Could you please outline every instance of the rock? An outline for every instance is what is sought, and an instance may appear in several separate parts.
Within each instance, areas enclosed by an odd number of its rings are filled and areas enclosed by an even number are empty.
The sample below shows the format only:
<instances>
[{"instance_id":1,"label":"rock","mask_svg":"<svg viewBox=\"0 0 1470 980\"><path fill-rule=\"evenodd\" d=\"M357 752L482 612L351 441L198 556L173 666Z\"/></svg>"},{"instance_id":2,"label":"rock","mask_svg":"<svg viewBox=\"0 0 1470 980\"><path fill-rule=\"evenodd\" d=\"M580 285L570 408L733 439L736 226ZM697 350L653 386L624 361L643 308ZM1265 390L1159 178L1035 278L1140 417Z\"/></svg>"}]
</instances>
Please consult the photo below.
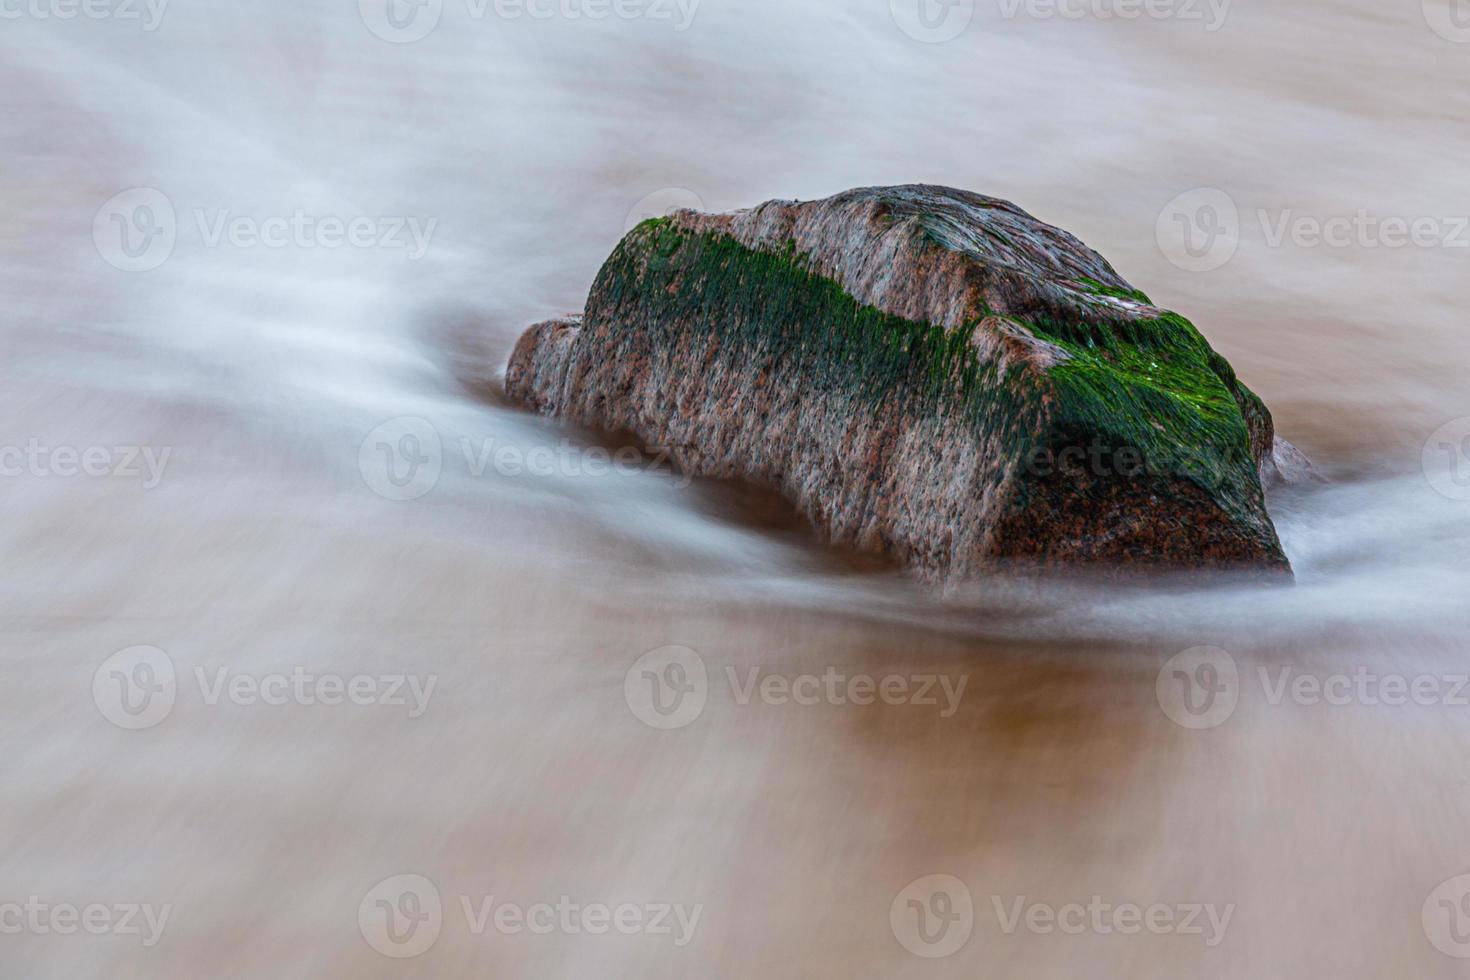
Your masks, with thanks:
<instances>
[{"instance_id":1,"label":"rock","mask_svg":"<svg viewBox=\"0 0 1470 980\"><path fill-rule=\"evenodd\" d=\"M775 202L723 215L684 211L640 224L617 246L593 284L583 317L537 323L520 338L506 372L507 395L539 411L586 425L633 433L695 475L752 480L778 488L835 542L893 557L932 579L968 577L1000 568L1053 570L1085 566L1124 573L1157 568L1210 568L1289 576L1289 566L1265 507L1260 472L1276 444L1269 411L1185 318L1155 306L1079 240L1002 200L933 185L855 189L818 202Z\"/></svg>"},{"instance_id":2,"label":"rock","mask_svg":"<svg viewBox=\"0 0 1470 980\"><path fill-rule=\"evenodd\" d=\"M1274 440L1271 453L1261 459L1259 471L1262 484L1267 491L1282 487L1301 486L1326 482L1307 457L1288 441L1278 436Z\"/></svg>"}]
</instances>

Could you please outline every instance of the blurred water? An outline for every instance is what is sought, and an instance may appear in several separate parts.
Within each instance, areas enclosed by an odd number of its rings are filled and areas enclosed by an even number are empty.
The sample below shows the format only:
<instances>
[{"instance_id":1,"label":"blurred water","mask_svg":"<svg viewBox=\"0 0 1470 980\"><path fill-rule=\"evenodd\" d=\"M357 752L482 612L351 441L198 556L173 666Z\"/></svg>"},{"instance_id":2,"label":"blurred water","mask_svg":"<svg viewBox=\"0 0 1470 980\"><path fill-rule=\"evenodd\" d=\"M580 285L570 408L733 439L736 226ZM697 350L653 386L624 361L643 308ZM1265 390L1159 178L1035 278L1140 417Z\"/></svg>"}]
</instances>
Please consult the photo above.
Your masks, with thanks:
<instances>
[{"instance_id":1,"label":"blurred water","mask_svg":"<svg viewBox=\"0 0 1470 980\"><path fill-rule=\"evenodd\" d=\"M0 447L105 448L110 474L132 446L169 454L157 475L66 475L58 458L1 478L8 568L0 713L0 960L8 977L139 977L1088 975L1095 976L1457 975L1429 938L1420 907L1438 883L1468 870L1470 707L1272 702L1261 671L1452 676L1465 671L1468 503L1422 455L1432 432L1465 416L1464 247L1272 246L1258 216L1462 216L1470 49L1431 30L1440 6L1282 3L1233 7L1217 31L1187 20L1014 17L984 4L961 36L935 45L908 36L884 4L708 0L673 18L506 17L448 0L432 33L411 44L382 40L384 10L369 2L175 3L157 20L43 18L12 4L3 23ZM919 179L1001 195L1078 234L1157 300L1189 314L1335 482L1272 499L1299 585L1268 593L1217 586L1119 593L1078 584L1025 593L992 582L940 596L821 548L784 507L760 493L685 481L643 463L605 473L592 436L535 420L497 401L495 375L526 323L578 309L598 265L639 210L695 197L713 209ZM473 934L457 896L702 905L688 945L657 935ZM1119 901L1235 904L1225 941L1208 948L1194 935L1004 932L991 897L1063 903L1100 895ZM422 716L392 706L208 703L194 672L436 676ZM742 703L727 678L754 668L779 674L962 675L967 692L950 718L918 705ZM640 654L672 644L693 648L709 670L708 703L687 727L659 732L630 712L624 675ZM890 926L890 905L913 879L953 874L975 894L974 937L947 959L915 958ZM1195 273L1170 262L1154 231L1169 201L1200 186L1224 189L1241 211L1239 250L1223 267ZM387 958L367 942L358 909L378 881L424 874L444 897L442 934L417 960ZM1200 645L1229 650L1243 681L1230 719L1200 732L1171 723L1154 682L1170 656ZM177 701L165 719L135 732L110 723L91 692L102 661L137 644L163 649L177 673ZM169 903L162 939L9 930L3 903ZM252 228L297 215L372 222L368 247L209 239L234 218ZM108 244L110 198L133 217L142 187L163 196L177 239L134 260ZM372 460L409 430L438 442L438 479L407 501ZM492 460L554 459L530 475Z\"/></svg>"}]
</instances>

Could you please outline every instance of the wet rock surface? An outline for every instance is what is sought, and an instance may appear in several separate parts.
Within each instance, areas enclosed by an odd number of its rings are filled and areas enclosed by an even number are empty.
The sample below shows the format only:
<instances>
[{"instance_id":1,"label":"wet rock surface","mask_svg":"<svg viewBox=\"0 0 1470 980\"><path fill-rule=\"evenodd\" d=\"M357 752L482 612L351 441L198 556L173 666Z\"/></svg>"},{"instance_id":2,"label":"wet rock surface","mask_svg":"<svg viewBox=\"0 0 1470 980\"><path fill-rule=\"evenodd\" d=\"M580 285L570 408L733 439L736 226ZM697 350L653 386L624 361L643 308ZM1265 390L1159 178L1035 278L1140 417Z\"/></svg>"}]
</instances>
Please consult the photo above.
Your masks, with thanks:
<instances>
[{"instance_id":1,"label":"wet rock surface","mask_svg":"<svg viewBox=\"0 0 1470 980\"><path fill-rule=\"evenodd\" d=\"M1203 568L1289 576L1289 566L1266 510L1261 482L1303 473L1304 457L1275 438L1270 412L1186 319L1155 306L1078 239L1007 202L949 188L911 185L852 190L818 202L775 201L726 215L683 211L641 224L620 243L597 277L582 317L542 322L525 331L505 373L508 397L544 413L581 424L634 433L694 475L751 480L778 489L833 541L897 559L930 578L963 578L1000 568L1033 570Z\"/></svg>"}]
</instances>

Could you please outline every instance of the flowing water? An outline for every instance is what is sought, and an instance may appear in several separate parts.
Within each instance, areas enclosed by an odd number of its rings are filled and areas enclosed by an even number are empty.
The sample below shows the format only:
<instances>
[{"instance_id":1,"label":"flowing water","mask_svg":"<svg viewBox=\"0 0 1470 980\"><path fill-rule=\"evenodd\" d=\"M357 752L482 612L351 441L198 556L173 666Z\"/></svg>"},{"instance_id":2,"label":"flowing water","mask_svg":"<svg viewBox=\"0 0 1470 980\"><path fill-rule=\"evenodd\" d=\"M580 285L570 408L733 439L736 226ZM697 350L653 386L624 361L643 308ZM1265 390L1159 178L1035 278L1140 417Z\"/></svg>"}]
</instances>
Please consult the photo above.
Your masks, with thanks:
<instances>
[{"instance_id":1,"label":"flowing water","mask_svg":"<svg viewBox=\"0 0 1470 980\"><path fill-rule=\"evenodd\" d=\"M951 41L878 1L634 3L601 20L575 5L541 18L459 0L386 11L369 0L182 0L151 6L16 0L1 9L0 434L7 584L0 596L0 976L21 978L230 977L1463 976L1469 943L1470 735L1465 639L1470 621L1466 268L1470 128L1470 21L1439 0L1174 4L1175 17L1109 17L1127 4L984 4ZM1271 500L1298 584L1270 592L1197 582L1159 591L979 586L942 595L828 549L768 494L684 479L632 454L611 468L597 436L541 422L502 403L495 376L524 325L573 310L629 220L676 203L719 209L911 180L950 184L1008 198L1085 239L1156 300L1192 317L1332 481ZM1239 214L1234 255L1169 244L1179 194L1207 236L1221 214L1219 188ZM1353 218L1348 238L1314 241L1311 223ZM659 679L679 680L690 701L652 701ZM1418 241L1393 245L1390 219L1422 225Z\"/></svg>"}]
</instances>

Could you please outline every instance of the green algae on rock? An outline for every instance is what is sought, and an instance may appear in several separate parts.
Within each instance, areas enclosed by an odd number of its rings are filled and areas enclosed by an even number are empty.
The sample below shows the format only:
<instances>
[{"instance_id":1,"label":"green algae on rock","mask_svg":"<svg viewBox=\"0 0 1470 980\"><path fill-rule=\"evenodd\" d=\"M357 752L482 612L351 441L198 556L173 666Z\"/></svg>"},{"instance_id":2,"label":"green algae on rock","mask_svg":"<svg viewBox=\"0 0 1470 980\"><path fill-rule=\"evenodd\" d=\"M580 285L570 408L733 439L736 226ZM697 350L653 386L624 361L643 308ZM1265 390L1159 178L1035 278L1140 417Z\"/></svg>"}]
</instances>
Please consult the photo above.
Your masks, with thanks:
<instances>
[{"instance_id":1,"label":"green algae on rock","mask_svg":"<svg viewBox=\"0 0 1470 980\"><path fill-rule=\"evenodd\" d=\"M678 213L638 225L613 251L592 286L583 318L539 323L520 338L506 373L508 395L549 415L633 434L665 450L690 474L751 479L779 489L834 541L892 557L933 578L966 577L997 568L1206 568L1290 574L1265 506L1262 484L1276 445L1270 413L1186 318L1155 306L1082 242L1004 201L950 188L909 185L853 190L819 202L775 202L728 214Z\"/></svg>"}]
</instances>

